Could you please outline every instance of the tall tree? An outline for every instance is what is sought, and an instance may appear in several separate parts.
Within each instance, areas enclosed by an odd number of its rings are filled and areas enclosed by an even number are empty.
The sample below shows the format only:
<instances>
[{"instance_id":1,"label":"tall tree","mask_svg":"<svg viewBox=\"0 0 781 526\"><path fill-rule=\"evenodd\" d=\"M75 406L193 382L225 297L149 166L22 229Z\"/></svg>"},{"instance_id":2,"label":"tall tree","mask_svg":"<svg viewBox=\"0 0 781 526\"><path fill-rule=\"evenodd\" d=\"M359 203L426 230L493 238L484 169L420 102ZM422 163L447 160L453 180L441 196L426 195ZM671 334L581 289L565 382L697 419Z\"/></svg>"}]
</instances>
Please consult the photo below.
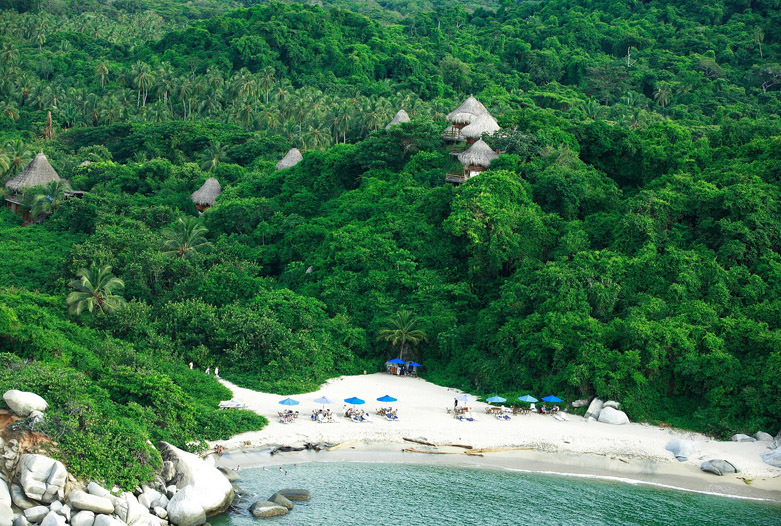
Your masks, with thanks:
<instances>
[{"instance_id":1,"label":"tall tree","mask_svg":"<svg viewBox=\"0 0 781 526\"><path fill-rule=\"evenodd\" d=\"M124 282L111 273L112 267L108 265L99 267L94 262L89 269L83 268L77 272L77 279L70 281L69 286L75 290L68 295L66 302L71 313L78 315L86 309L91 313L96 311L102 314L109 314L123 308L126 304L125 298L115 294L115 290L124 288Z\"/></svg>"},{"instance_id":2,"label":"tall tree","mask_svg":"<svg viewBox=\"0 0 781 526\"><path fill-rule=\"evenodd\" d=\"M427 341L427 337L424 331L415 328L418 320L416 316L410 312L405 310L400 310L392 317L387 320L389 327L379 330L377 338L378 341L385 341L389 343L393 346L399 348L399 359L403 359L404 354L408 351L410 345L417 345L422 341Z\"/></svg>"},{"instance_id":3,"label":"tall tree","mask_svg":"<svg viewBox=\"0 0 781 526\"><path fill-rule=\"evenodd\" d=\"M181 217L169 227L164 229L161 233L164 239L163 244L163 254L182 259L189 259L200 250L213 246L206 240L205 235L208 231L198 218L190 216L185 217Z\"/></svg>"}]
</instances>

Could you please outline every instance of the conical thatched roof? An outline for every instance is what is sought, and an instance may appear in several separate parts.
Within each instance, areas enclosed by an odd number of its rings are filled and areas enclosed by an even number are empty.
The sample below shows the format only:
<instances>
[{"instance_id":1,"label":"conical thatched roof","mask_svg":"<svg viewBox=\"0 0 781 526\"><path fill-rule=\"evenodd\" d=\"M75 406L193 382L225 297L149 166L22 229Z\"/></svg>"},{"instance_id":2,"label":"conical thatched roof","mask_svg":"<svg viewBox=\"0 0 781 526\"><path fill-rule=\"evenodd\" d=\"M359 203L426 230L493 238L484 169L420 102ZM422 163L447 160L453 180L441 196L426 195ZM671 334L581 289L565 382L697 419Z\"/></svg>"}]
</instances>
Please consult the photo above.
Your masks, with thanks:
<instances>
[{"instance_id":1,"label":"conical thatched roof","mask_svg":"<svg viewBox=\"0 0 781 526\"><path fill-rule=\"evenodd\" d=\"M447 115L447 120L457 124L471 124L478 116L489 113L485 106L472 96L470 96L456 109Z\"/></svg>"},{"instance_id":2,"label":"conical thatched roof","mask_svg":"<svg viewBox=\"0 0 781 526\"><path fill-rule=\"evenodd\" d=\"M482 114L475 119L472 123L464 127L461 131L461 135L470 139L477 139L481 138L483 133L487 133L490 135L499 130L500 127L494 118L489 114Z\"/></svg>"},{"instance_id":3,"label":"conical thatched roof","mask_svg":"<svg viewBox=\"0 0 781 526\"><path fill-rule=\"evenodd\" d=\"M279 170L286 169L296 165L303 159L302 155L297 148L291 148L287 153L284 158L279 161L276 165L276 169Z\"/></svg>"},{"instance_id":4,"label":"conical thatched roof","mask_svg":"<svg viewBox=\"0 0 781 526\"><path fill-rule=\"evenodd\" d=\"M498 156L483 140L479 140L466 150L458 155L459 161L465 166L481 166L488 168L492 160L497 158Z\"/></svg>"},{"instance_id":5,"label":"conical thatched roof","mask_svg":"<svg viewBox=\"0 0 781 526\"><path fill-rule=\"evenodd\" d=\"M405 110L401 109L396 114L392 120L386 125L385 129L389 129L392 126L404 122L408 122L411 120Z\"/></svg>"},{"instance_id":6,"label":"conical thatched roof","mask_svg":"<svg viewBox=\"0 0 781 526\"><path fill-rule=\"evenodd\" d=\"M6 187L13 192L19 192L32 187L45 185L52 181L60 181L60 178L48 161L45 155L42 152L37 154L33 161L15 177L6 183Z\"/></svg>"},{"instance_id":7,"label":"conical thatched roof","mask_svg":"<svg viewBox=\"0 0 781 526\"><path fill-rule=\"evenodd\" d=\"M213 206L217 196L219 196L221 192L221 186L217 179L213 177L209 177L199 189L192 193L191 198L196 205L207 206Z\"/></svg>"}]
</instances>

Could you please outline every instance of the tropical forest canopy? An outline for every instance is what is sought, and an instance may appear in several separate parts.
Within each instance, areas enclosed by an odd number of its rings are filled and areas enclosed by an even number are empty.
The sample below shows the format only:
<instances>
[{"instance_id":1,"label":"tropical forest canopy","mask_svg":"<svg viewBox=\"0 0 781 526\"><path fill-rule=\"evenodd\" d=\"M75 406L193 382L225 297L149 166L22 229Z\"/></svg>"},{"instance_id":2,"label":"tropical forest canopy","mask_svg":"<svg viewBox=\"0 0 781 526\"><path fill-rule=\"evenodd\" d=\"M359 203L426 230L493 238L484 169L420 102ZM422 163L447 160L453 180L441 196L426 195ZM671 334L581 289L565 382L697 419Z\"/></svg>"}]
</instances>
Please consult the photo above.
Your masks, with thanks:
<instances>
[{"instance_id":1,"label":"tropical forest canopy","mask_svg":"<svg viewBox=\"0 0 781 526\"><path fill-rule=\"evenodd\" d=\"M242 385L284 393L304 392L335 375L377 370L399 351L379 336L398 312L411 312L424 335L405 357L422 362L427 379L485 395L556 394L570 400L594 395L620 400L632 420L660 421L719 434L776 429L781 411L781 220L779 205L781 162L781 11L778 0L687 3L666 1L428 2L323 2L324 6L266 2L231 11L240 3L155 1L0 3L0 173L8 181L41 150L73 189L89 192L83 198L58 199L54 189L31 189L24 198L48 205L41 224L22 227L22 217L0 212L0 316L1 386L39 391L57 409L44 430L57 438L79 473L118 477L101 453L84 460L78 452L105 448L141 466L119 482L132 487L159 461L144 440L165 439L182 446L263 425L259 418L212 410L229 393L199 370L218 365L222 375ZM461 169L441 140L445 115L473 93L498 119L505 132L486 141L503 154L482 174L455 188L443 175ZM223 188L215 204L200 217L189 195L213 175ZM99 270L120 280L116 313L95 299ZM292 146L305 150L303 162L283 171L274 166ZM413 121L384 129L398 109L405 109Z\"/></svg>"}]
</instances>

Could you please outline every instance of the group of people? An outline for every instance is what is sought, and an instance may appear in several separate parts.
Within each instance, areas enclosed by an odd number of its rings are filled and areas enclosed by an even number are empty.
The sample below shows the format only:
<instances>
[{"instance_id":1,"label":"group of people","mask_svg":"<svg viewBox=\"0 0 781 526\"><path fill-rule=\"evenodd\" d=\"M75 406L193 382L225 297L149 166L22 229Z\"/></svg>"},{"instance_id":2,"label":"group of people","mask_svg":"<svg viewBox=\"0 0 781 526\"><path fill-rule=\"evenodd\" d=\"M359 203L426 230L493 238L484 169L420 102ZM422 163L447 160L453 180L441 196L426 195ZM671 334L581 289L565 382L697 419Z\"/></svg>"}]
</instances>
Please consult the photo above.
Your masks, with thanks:
<instances>
[{"instance_id":1,"label":"group of people","mask_svg":"<svg viewBox=\"0 0 781 526\"><path fill-rule=\"evenodd\" d=\"M540 414L557 414L560 410L559 405L555 405L549 408L546 404L538 408L536 408L534 403L532 403L530 409L533 412L537 412Z\"/></svg>"},{"instance_id":2,"label":"group of people","mask_svg":"<svg viewBox=\"0 0 781 526\"><path fill-rule=\"evenodd\" d=\"M352 407L344 406L344 416L350 419L355 422L364 422L369 421L369 414L363 410Z\"/></svg>"},{"instance_id":3,"label":"group of people","mask_svg":"<svg viewBox=\"0 0 781 526\"><path fill-rule=\"evenodd\" d=\"M278 412L281 423L293 423L294 419L298 417L298 411L286 410L288 411Z\"/></svg>"},{"instance_id":4,"label":"group of people","mask_svg":"<svg viewBox=\"0 0 781 526\"><path fill-rule=\"evenodd\" d=\"M397 411L390 407L387 408L381 408L377 409L376 414L380 416L384 416L388 420L398 420Z\"/></svg>"},{"instance_id":5,"label":"group of people","mask_svg":"<svg viewBox=\"0 0 781 526\"><path fill-rule=\"evenodd\" d=\"M208 366L205 370L205 375L210 375L211 373L211 366ZM214 375L219 378L219 369L218 367L214 367ZM189 362L189 368L192 369L194 368L194 364L193 362Z\"/></svg>"},{"instance_id":6,"label":"group of people","mask_svg":"<svg viewBox=\"0 0 781 526\"><path fill-rule=\"evenodd\" d=\"M311 419L319 423L331 422L335 421L332 413L330 409L320 409L318 410L313 410L311 415Z\"/></svg>"},{"instance_id":7,"label":"group of people","mask_svg":"<svg viewBox=\"0 0 781 526\"><path fill-rule=\"evenodd\" d=\"M403 365L386 364L386 369L389 375L390 374L402 376L409 375L417 375L415 368L411 366Z\"/></svg>"}]
</instances>

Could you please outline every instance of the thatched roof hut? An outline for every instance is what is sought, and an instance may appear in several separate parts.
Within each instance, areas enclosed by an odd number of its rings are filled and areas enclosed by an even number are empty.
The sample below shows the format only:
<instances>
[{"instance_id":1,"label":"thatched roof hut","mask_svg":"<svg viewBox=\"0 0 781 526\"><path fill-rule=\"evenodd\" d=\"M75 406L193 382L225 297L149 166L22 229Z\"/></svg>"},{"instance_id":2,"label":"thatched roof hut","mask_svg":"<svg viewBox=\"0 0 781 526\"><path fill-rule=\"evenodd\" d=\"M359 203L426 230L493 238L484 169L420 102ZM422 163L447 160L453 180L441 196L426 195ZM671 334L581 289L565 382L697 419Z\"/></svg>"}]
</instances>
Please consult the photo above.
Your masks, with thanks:
<instances>
[{"instance_id":1,"label":"thatched roof hut","mask_svg":"<svg viewBox=\"0 0 781 526\"><path fill-rule=\"evenodd\" d=\"M302 155L297 148L291 148L287 153L284 158L279 161L276 165L276 169L279 170L286 169L296 165L303 159Z\"/></svg>"},{"instance_id":2,"label":"thatched roof hut","mask_svg":"<svg viewBox=\"0 0 781 526\"><path fill-rule=\"evenodd\" d=\"M403 122L409 122L410 118L405 110L401 109L396 114L392 120L386 125L385 129L389 129L391 126L396 125Z\"/></svg>"},{"instance_id":3,"label":"thatched roof hut","mask_svg":"<svg viewBox=\"0 0 781 526\"><path fill-rule=\"evenodd\" d=\"M459 161L466 167L478 166L486 168L490 166L492 160L496 159L499 156L483 140L479 140L463 152L458 155Z\"/></svg>"},{"instance_id":4,"label":"thatched roof hut","mask_svg":"<svg viewBox=\"0 0 781 526\"><path fill-rule=\"evenodd\" d=\"M462 136L468 139L480 139L484 133L492 134L500 129L500 127L495 119L491 115L486 113L479 116L470 124L464 127L461 131Z\"/></svg>"},{"instance_id":5,"label":"thatched roof hut","mask_svg":"<svg viewBox=\"0 0 781 526\"><path fill-rule=\"evenodd\" d=\"M197 207L209 207L214 205L217 196L219 196L221 192L221 186L217 179L210 176L200 188L191 194L191 199Z\"/></svg>"},{"instance_id":6,"label":"thatched roof hut","mask_svg":"<svg viewBox=\"0 0 781 526\"><path fill-rule=\"evenodd\" d=\"M48 161L45 155L42 152L37 154L33 161L23 170L13 178L7 182L5 186L13 192L18 193L30 188L37 186L43 186L52 181L60 181L61 179Z\"/></svg>"},{"instance_id":7,"label":"thatched roof hut","mask_svg":"<svg viewBox=\"0 0 781 526\"><path fill-rule=\"evenodd\" d=\"M489 113L485 106L472 96L470 96L456 109L447 115L447 120L455 124L471 124L478 116Z\"/></svg>"}]
</instances>

